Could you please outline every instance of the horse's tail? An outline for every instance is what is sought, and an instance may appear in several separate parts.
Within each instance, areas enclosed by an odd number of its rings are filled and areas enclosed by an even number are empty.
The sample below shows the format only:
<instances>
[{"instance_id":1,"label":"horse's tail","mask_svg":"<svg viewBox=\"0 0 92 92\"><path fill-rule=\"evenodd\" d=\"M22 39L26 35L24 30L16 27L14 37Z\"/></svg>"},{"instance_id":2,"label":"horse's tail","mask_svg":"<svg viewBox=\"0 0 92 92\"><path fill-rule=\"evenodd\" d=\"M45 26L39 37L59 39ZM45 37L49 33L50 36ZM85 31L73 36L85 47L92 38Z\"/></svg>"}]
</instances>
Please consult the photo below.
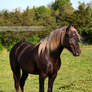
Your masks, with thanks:
<instances>
[{"instance_id":1,"label":"horse's tail","mask_svg":"<svg viewBox=\"0 0 92 92\"><path fill-rule=\"evenodd\" d=\"M20 71L20 66L17 61L15 51L16 53L17 44L11 49L10 54L10 63L11 69L13 73L13 76L16 81L19 81L20 79L20 74L21 76Z\"/></svg>"}]
</instances>

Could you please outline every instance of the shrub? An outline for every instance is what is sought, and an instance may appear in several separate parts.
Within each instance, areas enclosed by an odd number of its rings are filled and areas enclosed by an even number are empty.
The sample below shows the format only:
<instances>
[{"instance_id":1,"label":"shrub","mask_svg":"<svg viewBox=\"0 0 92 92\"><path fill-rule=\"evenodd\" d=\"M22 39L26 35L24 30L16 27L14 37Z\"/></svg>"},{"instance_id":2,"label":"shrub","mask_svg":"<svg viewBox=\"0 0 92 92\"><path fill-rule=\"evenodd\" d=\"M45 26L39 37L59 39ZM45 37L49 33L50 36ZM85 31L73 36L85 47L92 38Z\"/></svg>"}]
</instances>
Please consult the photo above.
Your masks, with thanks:
<instances>
[{"instance_id":1,"label":"shrub","mask_svg":"<svg viewBox=\"0 0 92 92\"><path fill-rule=\"evenodd\" d=\"M40 37L39 39L38 35L34 35L28 39L28 42L30 42L34 44L38 43L40 41Z\"/></svg>"}]
</instances>

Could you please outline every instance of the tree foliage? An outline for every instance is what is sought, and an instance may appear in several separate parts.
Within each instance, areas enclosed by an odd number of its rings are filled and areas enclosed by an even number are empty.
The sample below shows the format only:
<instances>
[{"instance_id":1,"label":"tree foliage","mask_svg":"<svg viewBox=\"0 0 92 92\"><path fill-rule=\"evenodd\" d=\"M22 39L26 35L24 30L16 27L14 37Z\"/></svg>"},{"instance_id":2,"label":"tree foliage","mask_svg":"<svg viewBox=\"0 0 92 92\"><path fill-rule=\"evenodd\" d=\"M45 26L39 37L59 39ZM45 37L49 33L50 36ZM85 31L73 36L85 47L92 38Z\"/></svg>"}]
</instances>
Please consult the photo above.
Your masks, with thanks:
<instances>
[{"instance_id":1,"label":"tree foliage","mask_svg":"<svg viewBox=\"0 0 92 92\"><path fill-rule=\"evenodd\" d=\"M59 9L61 11L64 7L65 4L70 4L70 0L55 0L55 3L52 4L52 8L55 10Z\"/></svg>"},{"instance_id":2,"label":"tree foliage","mask_svg":"<svg viewBox=\"0 0 92 92\"><path fill-rule=\"evenodd\" d=\"M26 40L34 43L35 44L41 39L47 35L49 34L49 32L57 28L58 27L67 25L71 25L75 26L78 30L79 33L83 36L85 41L89 43L90 42L92 42L92 2L86 4L84 3L80 3L78 9L76 10L74 10L70 1L71 0L55 0L55 2L51 4L48 8L44 6L37 7L33 7L31 10L28 6L24 11L21 12L19 9L16 9L13 11L4 10L0 11L0 26L44 26L44 31L36 32L38 31L32 32L13 32L15 31L9 32L1 32L0 30L0 48L1 50L4 46L5 47L10 50L13 45L17 42L22 40Z\"/></svg>"}]
</instances>

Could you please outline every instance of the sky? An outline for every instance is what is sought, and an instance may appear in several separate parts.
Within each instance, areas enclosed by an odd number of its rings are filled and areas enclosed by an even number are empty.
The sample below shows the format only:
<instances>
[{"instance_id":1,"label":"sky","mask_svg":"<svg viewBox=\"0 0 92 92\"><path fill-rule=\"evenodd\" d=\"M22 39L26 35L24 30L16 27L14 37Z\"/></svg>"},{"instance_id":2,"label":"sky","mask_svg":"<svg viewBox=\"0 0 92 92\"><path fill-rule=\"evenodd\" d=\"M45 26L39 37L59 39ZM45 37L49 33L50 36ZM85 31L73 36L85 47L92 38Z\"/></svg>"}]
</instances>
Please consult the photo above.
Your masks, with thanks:
<instances>
[{"instance_id":1,"label":"sky","mask_svg":"<svg viewBox=\"0 0 92 92\"><path fill-rule=\"evenodd\" d=\"M33 6L37 7L43 5L48 6L46 5L50 4L56 0L0 0L0 10L6 9L10 11L14 10L16 8L20 8L21 10L25 10L28 5L31 9ZM78 6L78 1L87 3L91 1L92 1L92 0L70 0L72 4L72 5L76 10Z\"/></svg>"}]
</instances>

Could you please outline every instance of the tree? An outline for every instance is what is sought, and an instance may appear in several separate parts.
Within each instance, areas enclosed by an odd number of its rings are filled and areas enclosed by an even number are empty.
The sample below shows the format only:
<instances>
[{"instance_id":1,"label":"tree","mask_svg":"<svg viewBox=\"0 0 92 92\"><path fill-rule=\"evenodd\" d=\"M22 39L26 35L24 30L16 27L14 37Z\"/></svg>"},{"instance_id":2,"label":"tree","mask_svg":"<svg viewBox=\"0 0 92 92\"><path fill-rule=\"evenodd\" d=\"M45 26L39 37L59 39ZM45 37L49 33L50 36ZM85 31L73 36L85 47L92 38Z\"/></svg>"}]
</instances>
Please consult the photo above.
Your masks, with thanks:
<instances>
[{"instance_id":1,"label":"tree","mask_svg":"<svg viewBox=\"0 0 92 92\"><path fill-rule=\"evenodd\" d=\"M52 8L55 10L59 9L59 11L63 11L61 10L63 9L65 4L71 4L70 1L71 0L55 0L55 3L52 4Z\"/></svg>"},{"instance_id":2,"label":"tree","mask_svg":"<svg viewBox=\"0 0 92 92\"><path fill-rule=\"evenodd\" d=\"M35 20L35 11L33 7L33 9L29 9L29 7L27 7L25 11L24 11L22 16L23 20L23 24L21 25L26 26L32 26L34 24Z\"/></svg>"},{"instance_id":3,"label":"tree","mask_svg":"<svg viewBox=\"0 0 92 92\"><path fill-rule=\"evenodd\" d=\"M35 8L35 15L37 19L41 18L41 16L44 16L51 15L51 10L50 9L45 7L46 6L40 6L42 7Z\"/></svg>"}]
</instances>

